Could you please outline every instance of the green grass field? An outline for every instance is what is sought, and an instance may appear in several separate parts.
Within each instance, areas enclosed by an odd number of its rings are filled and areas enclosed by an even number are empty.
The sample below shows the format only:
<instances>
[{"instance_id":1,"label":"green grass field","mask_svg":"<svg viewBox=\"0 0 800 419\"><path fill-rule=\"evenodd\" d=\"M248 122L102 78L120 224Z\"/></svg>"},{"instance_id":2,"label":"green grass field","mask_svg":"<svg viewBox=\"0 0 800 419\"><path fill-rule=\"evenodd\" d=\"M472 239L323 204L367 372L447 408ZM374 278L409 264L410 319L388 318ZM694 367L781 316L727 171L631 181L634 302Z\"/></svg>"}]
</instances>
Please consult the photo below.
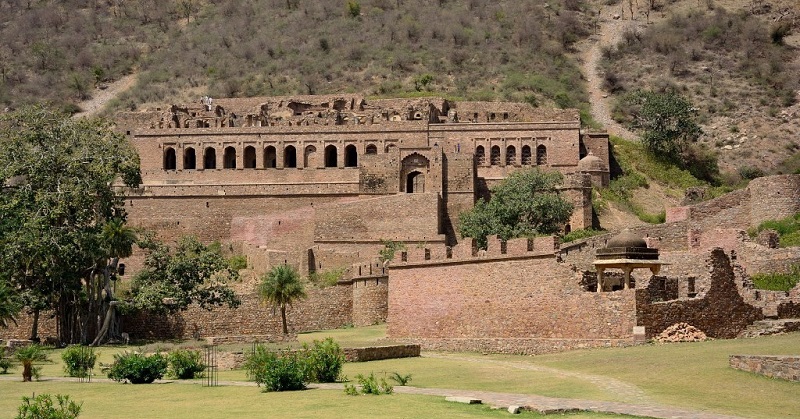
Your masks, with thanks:
<instances>
[{"instance_id":1,"label":"green grass field","mask_svg":"<svg viewBox=\"0 0 800 419\"><path fill-rule=\"evenodd\" d=\"M656 404L757 418L800 417L800 384L766 378L728 368L728 356L732 354L797 354L800 350L800 332L785 335L743 340L724 340L696 343L585 350L537 356L423 353L423 357L345 364L344 374L352 379L358 373L380 376L396 373L413 375L410 385L418 387L480 390L532 394L555 397ZM347 396L342 391L318 390L284 393L263 393L252 385L225 386L216 388L203 388L200 382L132 385L104 382L81 383L58 381L63 375L59 349L50 352L53 363L42 365L42 381L22 384L19 367L0 378L0 419L13 417L22 396L42 393L67 394L84 404L81 418L149 418L172 417L297 417L302 418L343 417L506 417L507 412L445 402L441 397L396 394L388 396ZM384 343L385 327L376 326L371 328L344 329L299 335L301 343L330 336L347 346ZM220 372L220 381L247 381L245 371ZM120 347L99 348L101 362L109 364ZM620 417L581 412L568 417ZM638 399L629 396L633 390L642 396ZM523 416L537 417L527 411Z\"/></svg>"}]
</instances>

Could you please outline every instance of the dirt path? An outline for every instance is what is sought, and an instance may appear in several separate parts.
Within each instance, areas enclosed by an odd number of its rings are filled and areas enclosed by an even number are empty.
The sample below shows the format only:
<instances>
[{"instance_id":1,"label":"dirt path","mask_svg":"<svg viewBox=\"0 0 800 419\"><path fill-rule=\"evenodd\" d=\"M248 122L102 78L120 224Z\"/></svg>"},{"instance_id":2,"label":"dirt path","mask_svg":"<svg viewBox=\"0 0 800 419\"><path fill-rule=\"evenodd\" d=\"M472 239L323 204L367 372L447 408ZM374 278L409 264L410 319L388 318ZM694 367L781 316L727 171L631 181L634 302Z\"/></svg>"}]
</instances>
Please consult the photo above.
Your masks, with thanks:
<instances>
[{"instance_id":1,"label":"dirt path","mask_svg":"<svg viewBox=\"0 0 800 419\"><path fill-rule=\"evenodd\" d=\"M104 89L95 89L92 98L77 105L84 111L74 114L75 118L94 116L102 110L108 102L133 86L137 78L138 74L135 73L125 76L109 85Z\"/></svg>"},{"instance_id":2,"label":"dirt path","mask_svg":"<svg viewBox=\"0 0 800 419\"><path fill-rule=\"evenodd\" d=\"M597 70L601 59L603 47L615 45L620 41L626 28L635 28L639 21L621 20L615 20L604 16L598 22L599 28L598 33L580 45L580 59L583 65L583 72L587 80L587 86L591 107L591 111L594 119L605 127L609 134L618 136L628 139L635 139L639 137L625 128L611 118L611 100L607 97L607 93L602 89L603 75Z\"/></svg>"},{"instance_id":3,"label":"dirt path","mask_svg":"<svg viewBox=\"0 0 800 419\"><path fill-rule=\"evenodd\" d=\"M474 358L459 356L452 356L448 354L430 353L426 353L424 357L455 360L485 364L489 363L515 369L543 372L556 376L573 378L586 381L610 393L621 397L632 403L649 403L653 401L639 388L626 382L603 376L593 375L519 362L495 360L483 358Z\"/></svg>"}]
</instances>

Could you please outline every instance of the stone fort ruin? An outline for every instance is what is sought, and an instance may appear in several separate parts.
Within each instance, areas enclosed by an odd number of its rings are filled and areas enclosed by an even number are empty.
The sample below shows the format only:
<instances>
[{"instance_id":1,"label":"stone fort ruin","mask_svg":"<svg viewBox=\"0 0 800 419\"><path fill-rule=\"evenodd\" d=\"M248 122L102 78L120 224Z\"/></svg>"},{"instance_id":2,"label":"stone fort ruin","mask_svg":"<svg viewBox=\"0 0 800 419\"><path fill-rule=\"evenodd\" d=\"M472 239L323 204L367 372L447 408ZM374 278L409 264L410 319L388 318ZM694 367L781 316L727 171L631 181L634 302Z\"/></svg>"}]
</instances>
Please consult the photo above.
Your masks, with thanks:
<instances>
[{"instance_id":1,"label":"stone fort ruin","mask_svg":"<svg viewBox=\"0 0 800 419\"><path fill-rule=\"evenodd\" d=\"M130 224L157 232L161 239L170 241L186 235L229 243L248 258L248 272L235 287L243 302L239 308L206 311L194 308L173 316L142 315L123 321L132 338L174 338L207 337L266 340L280 333L280 320L255 295L255 277L282 262L298 267L302 274L340 272L342 277L335 286L309 289L309 297L290 308L290 328L297 332L387 322L390 338L422 344L423 348L523 353L538 353L582 347L628 345L654 336L675 323L686 321L712 337L734 337L761 320L800 317L800 290L784 293L753 290L746 273L785 269L800 261L800 249L778 249L766 242L750 240L742 231L764 220L800 211L800 175L755 179L748 188L704 203L668 210L668 223L630 231L657 255L659 270L616 271L608 265L599 290L595 264L597 251L619 242L613 233L563 245L554 237L502 241L490 237L488 250L477 252L471 240L457 237L458 215L489 194L489 188L515 171L532 166L565 174L561 191L576 207L564 231L592 227L591 189L609 184L609 146L607 134L582 131L577 110L544 110L517 103L454 102L438 98L368 100L357 95L336 95L204 100L152 111L121 113L116 126L128 135L140 154L143 184L125 195ZM405 243L388 267L377 259L386 239ZM129 272L136 272L142 261L140 254L125 261ZM28 326L23 322L9 333L23 336ZM44 337L49 327L46 322L39 327Z\"/></svg>"}]
</instances>

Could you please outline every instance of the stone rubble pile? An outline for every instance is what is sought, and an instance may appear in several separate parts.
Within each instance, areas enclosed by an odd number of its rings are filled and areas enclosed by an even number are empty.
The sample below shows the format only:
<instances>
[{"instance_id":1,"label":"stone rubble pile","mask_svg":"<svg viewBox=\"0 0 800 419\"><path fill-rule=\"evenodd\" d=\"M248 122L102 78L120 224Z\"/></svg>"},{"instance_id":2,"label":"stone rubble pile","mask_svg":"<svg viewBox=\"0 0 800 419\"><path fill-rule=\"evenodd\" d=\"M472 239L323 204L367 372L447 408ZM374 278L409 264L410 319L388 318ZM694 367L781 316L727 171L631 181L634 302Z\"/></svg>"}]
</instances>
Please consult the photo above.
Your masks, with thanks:
<instances>
[{"instance_id":1,"label":"stone rubble pile","mask_svg":"<svg viewBox=\"0 0 800 419\"><path fill-rule=\"evenodd\" d=\"M691 342L704 341L708 339L705 333L699 329L686 323L683 322L677 323L667 328L660 334L653 339L660 343L685 342Z\"/></svg>"}]
</instances>

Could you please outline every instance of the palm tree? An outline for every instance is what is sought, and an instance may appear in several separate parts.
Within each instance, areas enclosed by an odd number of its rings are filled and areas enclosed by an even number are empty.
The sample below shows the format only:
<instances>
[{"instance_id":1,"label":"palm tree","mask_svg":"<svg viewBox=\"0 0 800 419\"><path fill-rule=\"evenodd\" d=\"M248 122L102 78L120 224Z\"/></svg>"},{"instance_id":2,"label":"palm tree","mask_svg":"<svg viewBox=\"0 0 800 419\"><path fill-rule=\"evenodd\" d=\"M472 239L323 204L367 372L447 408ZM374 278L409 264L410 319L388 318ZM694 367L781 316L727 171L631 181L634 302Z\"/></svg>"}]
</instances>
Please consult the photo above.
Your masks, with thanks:
<instances>
[{"instance_id":1,"label":"palm tree","mask_svg":"<svg viewBox=\"0 0 800 419\"><path fill-rule=\"evenodd\" d=\"M306 293L303 285L300 281L300 276L297 270L291 266L285 264L273 267L268 273L262 275L260 284L258 290L261 297L265 302L273 306L273 309L279 308L281 313L282 325L284 335L288 334L286 315L286 306L291 304L295 301L306 297Z\"/></svg>"},{"instance_id":2,"label":"palm tree","mask_svg":"<svg viewBox=\"0 0 800 419\"><path fill-rule=\"evenodd\" d=\"M48 360L47 356L42 347L36 344L33 344L28 346L17 349L13 356L23 365L23 382L28 382L32 381L33 371L33 363L36 362L46 361Z\"/></svg>"}]
</instances>

